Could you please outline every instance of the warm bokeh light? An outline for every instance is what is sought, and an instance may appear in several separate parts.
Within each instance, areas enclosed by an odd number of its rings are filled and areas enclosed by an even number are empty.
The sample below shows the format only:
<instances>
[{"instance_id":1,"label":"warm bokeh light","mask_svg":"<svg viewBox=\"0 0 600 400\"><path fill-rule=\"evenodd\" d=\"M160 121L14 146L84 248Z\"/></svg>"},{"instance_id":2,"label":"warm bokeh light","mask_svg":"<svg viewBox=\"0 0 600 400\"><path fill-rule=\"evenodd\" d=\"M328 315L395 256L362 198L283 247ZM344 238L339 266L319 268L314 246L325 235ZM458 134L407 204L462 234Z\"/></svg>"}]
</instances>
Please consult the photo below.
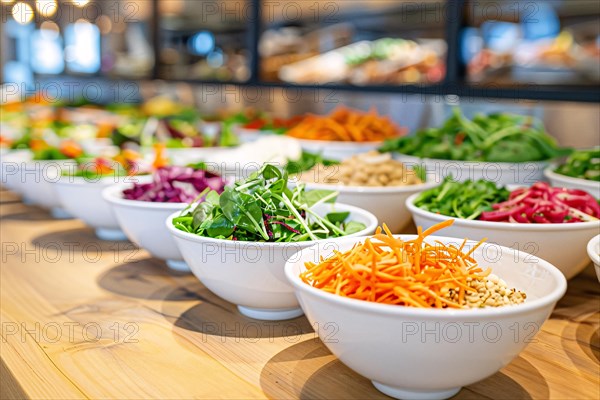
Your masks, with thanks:
<instances>
[{"instance_id":1,"label":"warm bokeh light","mask_svg":"<svg viewBox=\"0 0 600 400\"><path fill-rule=\"evenodd\" d=\"M11 12L13 17L18 23L23 25L28 24L32 20L34 16L34 12L31 6L26 3L20 2L15 4L12 8Z\"/></svg>"},{"instance_id":2,"label":"warm bokeh light","mask_svg":"<svg viewBox=\"0 0 600 400\"><path fill-rule=\"evenodd\" d=\"M95 20L96 24L100 30L101 34L105 35L111 32L112 28L112 23L111 18L106 15L101 15Z\"/></svg>"},{"instance_id":3,"label":"warm bokeh light","mask_svg":"<svg viewBox=\"0 0 600 400\"><path fill-rule=\"evenodd\" d=\"M44 39L52 40L58 38L60 32L60 28L59 27L55 22L51 21L44 21L40 26L40 30Z\"/></svg>"},{"instance_id":4,"label":"warm bokeh light","mask_svg":"<svg viewBox=\"0 0 600 400\"><path fill-rule=\"evenodd\" d=\"M41 15L45 17L49 17L55 14L58 8L58 5L56 0L36 0L35 2L35 6L37 10Z\"/></svg>"},{"instance_id":5,"label":"warm bokeh light","mask_svg":"<svg viewBox=\"0 0 600 400\"><path fill-rule=\"evenodd\" d=\"M88 4L90 0L76 0L72 3L76 6L81 8Z\"/></svg>"},{"instance_id":6,"label":"warm bokeh light","mask_svg":"<svg viewBox=\"0 0 600 400\"><path fill-rule=\"evenodd\" d=\"M174 15L183 12L185 5L182 0L170 0L168 1L162 1L158 3L160 12L163 14Z\"/></svg>"},{"instance_id":7,"label":"warm bokeh light","mask_svg":"<svg viewBox=\"0 0 600 400\"><path fill-rule=\"evenodd\" d=\"M8 3L6 4L11 3L15 0L1 0L2 3Z\"/></svg>"}]
</instances>

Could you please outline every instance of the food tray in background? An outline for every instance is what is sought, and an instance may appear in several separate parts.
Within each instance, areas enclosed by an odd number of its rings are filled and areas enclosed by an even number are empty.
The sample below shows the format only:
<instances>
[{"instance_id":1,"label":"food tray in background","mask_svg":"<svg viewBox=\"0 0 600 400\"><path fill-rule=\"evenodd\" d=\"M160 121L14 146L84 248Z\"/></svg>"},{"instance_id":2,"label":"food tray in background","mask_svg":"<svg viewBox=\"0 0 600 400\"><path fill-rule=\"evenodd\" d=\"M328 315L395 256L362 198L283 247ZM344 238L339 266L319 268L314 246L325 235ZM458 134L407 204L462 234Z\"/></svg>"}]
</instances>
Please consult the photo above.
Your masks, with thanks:
<instances>
[{"instance_id":1,"label":"food tray in background","mask_svg":"<svg viewBox=\"0 0 600 400\"><path fill-rule=\"evenodd\" d=\"M369 83L373 80L378 81L385 81L390 79L392 75L403 69L432 61L434 59L441 58L446 51L446 44L444 40L438 39L431 39L415 41L396 39L379 39L383 40L398 40L399 44L390 51L385 58L379 58L375 52L378 41L361 41L294 63L282 67L279 72L279 77L283 82L309 84L342 83L346 82L358 85ZM363 61L359 60L364 57Z\"/></svg>"}]
</instances>

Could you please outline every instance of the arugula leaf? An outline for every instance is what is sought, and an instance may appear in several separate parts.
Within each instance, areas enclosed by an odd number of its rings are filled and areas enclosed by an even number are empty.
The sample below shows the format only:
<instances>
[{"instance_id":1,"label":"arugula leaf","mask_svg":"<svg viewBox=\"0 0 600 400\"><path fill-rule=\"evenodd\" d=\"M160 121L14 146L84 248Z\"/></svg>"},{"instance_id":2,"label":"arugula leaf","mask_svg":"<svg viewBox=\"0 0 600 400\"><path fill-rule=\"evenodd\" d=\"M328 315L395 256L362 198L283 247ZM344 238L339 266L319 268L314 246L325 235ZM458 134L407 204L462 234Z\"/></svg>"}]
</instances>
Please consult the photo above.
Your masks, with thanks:
<instances>
[{"instance_id":1,"label":"arugula leaf","mask_svg":"<svg viewBox=\"0 0 600 400\"><path fill-rule=\"evenodd\" d=\"M305 202L309 207L313 207L316 203L317 204L321 202L330 203L335 203L338 193L331 190L319 189L317 190L313 190L304 192L301 198L303 202ZM325 201L321 200L325 199Z\"/></svg>"},{"instance_id":2,"label":"arugula leaf","mask_svg":"<svg viewBox=\"0 0 600 400\"><path fill-rule=\"evenodd\" d=\"M333 223L339 222L340 223L345 221L346 219L350 214L350 212L331 212L333 213L328 213L326 216L327 220L328 220Z\"/></svg>"},{"instance_id":3,"label":"arugula leaf","mask_svg":"<svg viewBox=\"0 0 600 400\"><path fill-rule=\"evenodd\" d=\"M220 197L219 204L225 217L229 219L234 225L238 225L249 231L260 235L267 241L269 237L262 224L263 216L261 208L258 204L258 201L252 196L248 194L239 192L227 187Z\"/></svg>"},{"instance_id":4,"label":"arugula leaf","mask_svg":"<svg viewBox=\"0 0 600 400\"><path fill-rule=\"evenodd\" d=\"M355 221L351 221L346 224L345 225L344 233L347 235L357 233L366 228L365 224Z\"/></svg>"},{"instance_id":5,"label":"arugula leaf","mask_svg":"<svg viewBox=\"0 0 600 400\"><path fill-rule=\"evenodd\" d=\"M262 170L262 175L266 180L275 179L281 179L283 175L280 169L278 169L275 165L269 164L265 164L265 165Z\"/></svg>"},{"instance_id":6,"label":"arugula leaf","mask_svg":"<svg viewBox=\"0 0 600 400\"><path fill-rule=\"evenodd\" d=\"M209 218L214 208L214 204L207 202L203 202L198 204L194 210L192 216L193 214L192 228L195 230L199 229L203 222Z\"/></svg>"},{"instance_id":7,"label":"arugula leaf","mask_svg":"<svg viewBox=\"0 0 600 400\"><path fill-rule=\"evenodd\" d=\"M210 237L215 237L220 236L225 238L231 236L234 231L235 227L233 223L227 218L222 214L212 220L212 221L206 229L207 233Z\"/></svg>"}]
</instances>

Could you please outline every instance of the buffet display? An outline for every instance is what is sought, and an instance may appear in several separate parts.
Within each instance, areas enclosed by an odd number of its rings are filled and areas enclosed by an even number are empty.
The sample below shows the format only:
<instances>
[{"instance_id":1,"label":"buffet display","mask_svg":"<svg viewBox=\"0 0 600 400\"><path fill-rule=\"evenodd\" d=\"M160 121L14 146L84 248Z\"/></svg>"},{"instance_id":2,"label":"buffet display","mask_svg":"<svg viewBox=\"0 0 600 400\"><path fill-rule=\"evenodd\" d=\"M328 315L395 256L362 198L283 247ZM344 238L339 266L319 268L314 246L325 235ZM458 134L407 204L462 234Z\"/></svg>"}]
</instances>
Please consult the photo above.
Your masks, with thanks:
<instances>
[{"instance_id":1,"label":"buffet display","mask_svg":"<svg viewBox=\"0 0 600 400\"><path fill-rule=\"evenodd\" d=\"M462 387L489 376L511 361L527 343L503 338L499 344L466 342L431 350L426 342L389 340L389 335L401 320L442 320L452 313L454 320L492 320L506 327L529 316L542 324L565 292L568 282L591 261L598 264L599 203L597 190L600 154L598 148L578 151L560 147L535 118L504 113L466 118L458 108L441 127L424 129L412 135L377 113L340 108L327 115L304 115L282 120L256 110L221 118L210 135L203 130L203 119L199 111L162 98L126 107L56 107L26 103L2 107L2 184L33 204L53 210L56 216L81 218L103 240L130 240L177 271L191 271L209 290L237 306L241 314L258 320L284 320L305 314L310 322L335 321L341 328L338 342L325 344L348 366L371 380L377 389L397 399L423 393L438 398L449 398ZM488 174L494 167L496 175L456 176L463 166L450 170L431 167L444 162L479 163ZM447 372L443 361L461 355L470 367ZM537 169L525 179L516 173L525 165L541 165L551 185ZM412 219L416 223L418 235L402 234ZM432 373L447 377L438 383L425 378ZM257 131L254 138L241 140L247 130ZM251 247L256 257L239 256ZM169 151L186 147L187 154ZM408 368L403 359L416 360ZM546 277L531 283L532 276Z\"/></svg>"}]
</instances>

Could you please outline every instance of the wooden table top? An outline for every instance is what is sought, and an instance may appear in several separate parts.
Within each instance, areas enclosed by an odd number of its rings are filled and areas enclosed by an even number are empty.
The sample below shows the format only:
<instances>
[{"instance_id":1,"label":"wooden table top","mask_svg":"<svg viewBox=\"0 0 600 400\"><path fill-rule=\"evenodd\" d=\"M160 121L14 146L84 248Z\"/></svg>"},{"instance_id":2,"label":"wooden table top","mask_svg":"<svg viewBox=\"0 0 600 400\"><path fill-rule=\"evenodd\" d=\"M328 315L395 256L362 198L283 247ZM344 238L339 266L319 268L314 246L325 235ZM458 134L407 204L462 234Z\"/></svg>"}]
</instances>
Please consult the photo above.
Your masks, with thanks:
<instances>
[{"instance_id":1,"label":"wooden table top","mask_svg":"<svg viewBox=\"0 0 600 400\"><path fill-rule=\"evenodd\" d=\"M338 361L319 340L305 317L281 322L265 322L248 319L238 313L235 306L216 297L191 275L171 273L163 263L127 242L107 242L96 240L92 230L77 220L53 220L45 210L24 205L10 192L0 191L1 274L0 295L2 333L0 375L1 398L38 398L49 399L112 398L127 399L154 398L189 399L193 398L230 399L279 398L378 399L387 397L376 390L367 379L358 375ZM600 398L600 285L591 266L569 283L569 290L538 335L512 363L488 379L461 389L455 399L491 398L496 399L596 399Z\"/></svg>"}]
</instances>

